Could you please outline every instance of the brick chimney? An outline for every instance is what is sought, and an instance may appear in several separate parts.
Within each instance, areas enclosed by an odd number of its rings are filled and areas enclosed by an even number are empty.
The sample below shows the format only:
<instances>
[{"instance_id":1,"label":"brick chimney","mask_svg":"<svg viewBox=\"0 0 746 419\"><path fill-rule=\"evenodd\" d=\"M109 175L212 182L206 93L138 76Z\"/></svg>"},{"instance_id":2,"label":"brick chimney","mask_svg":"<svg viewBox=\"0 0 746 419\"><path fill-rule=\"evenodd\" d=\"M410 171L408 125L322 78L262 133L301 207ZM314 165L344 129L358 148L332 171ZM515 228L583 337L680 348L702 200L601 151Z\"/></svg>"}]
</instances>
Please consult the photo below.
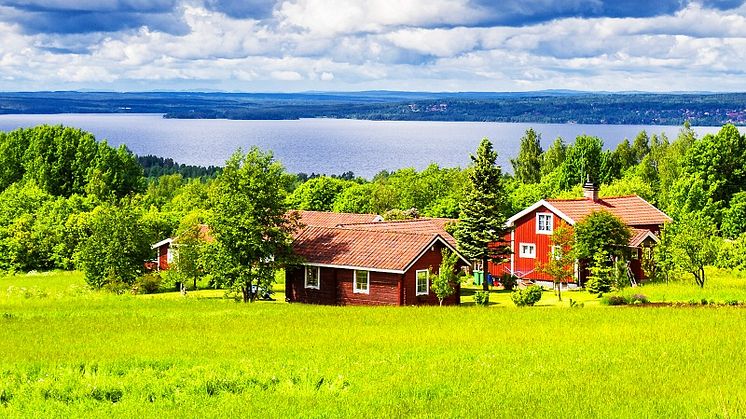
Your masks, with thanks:
<instances>
[{"instance_id":1,"label":"brick chimney","mask_svg":"<svg viewBox=\"0 0 746 419\"><path fill-rule=\"evenodd\" d=\"M595 202L598 201L598 193L599 189L590 179L589 175L586 181L583 186L584 193L584 197L591 200Z\"/></svg>"}]
</instances>

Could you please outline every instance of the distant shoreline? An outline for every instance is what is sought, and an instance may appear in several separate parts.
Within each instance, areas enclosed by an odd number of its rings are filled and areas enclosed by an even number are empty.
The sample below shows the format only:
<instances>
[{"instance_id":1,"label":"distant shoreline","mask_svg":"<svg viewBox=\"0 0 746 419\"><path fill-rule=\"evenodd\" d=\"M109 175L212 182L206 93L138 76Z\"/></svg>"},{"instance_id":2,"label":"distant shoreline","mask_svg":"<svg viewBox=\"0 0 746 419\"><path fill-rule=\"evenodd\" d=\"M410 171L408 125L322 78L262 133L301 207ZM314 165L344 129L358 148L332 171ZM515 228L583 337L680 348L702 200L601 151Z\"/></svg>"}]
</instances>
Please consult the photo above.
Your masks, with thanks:
<instances>
[{"instance_id":1,"label":"distant shoreline","mask_svg":"<svg viewBox=\"0 0 746 419\"><path fill-rule=\"evenodd\" d=\"M97 92L0 92L0 114L42 114L89 113L161 114L170 119L285 120L322 118L382 121L421 121L531 123L625 125L681 125L685 120L696 126L721 126L725 124L746 125L746 93L612 93L554 92L497 93L428 93L406 92L296 93L270 94L248 93L223 93L145 92L131 93Z\"/></svg>"}]
</instances>

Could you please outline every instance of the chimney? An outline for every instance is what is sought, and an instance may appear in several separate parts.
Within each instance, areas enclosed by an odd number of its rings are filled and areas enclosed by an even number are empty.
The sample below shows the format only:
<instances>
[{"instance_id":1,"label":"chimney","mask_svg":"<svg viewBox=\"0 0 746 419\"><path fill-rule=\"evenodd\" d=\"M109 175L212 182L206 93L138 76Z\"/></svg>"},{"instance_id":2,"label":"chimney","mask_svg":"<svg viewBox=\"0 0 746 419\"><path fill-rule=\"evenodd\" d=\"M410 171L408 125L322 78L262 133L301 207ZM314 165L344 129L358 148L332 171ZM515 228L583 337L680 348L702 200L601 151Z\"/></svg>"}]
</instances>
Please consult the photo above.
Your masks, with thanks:
<instances>
[{"instance_id":1,"label":"chimney","mask_svg":"<svg viewBox=\"0 0 746 419\"><path fill-rule=\"evenodd\" d=\"M595 202L598 201L598 187L590 180L590 176L588 176L586 181L583 186L584 193L584 197L591 200Z\"/></svg>"}]
</instances>

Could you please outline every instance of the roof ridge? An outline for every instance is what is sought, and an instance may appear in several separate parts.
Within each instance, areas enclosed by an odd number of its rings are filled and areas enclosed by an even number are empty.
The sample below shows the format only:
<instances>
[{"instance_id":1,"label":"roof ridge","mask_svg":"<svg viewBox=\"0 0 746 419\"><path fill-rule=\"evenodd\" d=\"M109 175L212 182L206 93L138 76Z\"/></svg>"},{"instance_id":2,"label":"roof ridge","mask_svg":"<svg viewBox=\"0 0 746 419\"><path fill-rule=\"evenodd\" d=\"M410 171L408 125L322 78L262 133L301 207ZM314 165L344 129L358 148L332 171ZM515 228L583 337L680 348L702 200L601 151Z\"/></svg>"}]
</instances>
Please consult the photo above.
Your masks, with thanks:
<instances>
[{"instance_id":1,"label":"roof ridge","mask_svg":"<svg viewBox=\"0 0 746 419\"><path fill-rule=\"evenodd\" d=\"M422 233L416 232L395 230L379 229L350 228L346 227L337 226L333 227L317 226L307 226L306 229L311 228L316 228L330 230L354 231L358 231L374 233L394 233L404 235L419 236L430 237L437 236L441 235L438 233Z\"/></svg>"},{"instance_id":2,"label":"roof ridge","mask_svg":"<svg viewBox=\"0 0 746 419\"><path fill-rule=\"evenodd\" d=\"M374 224L379 225L388 224L407 223L423 221L434 222L436 219L428 218L417 218L413 219L381 221L376 222L374 221L366 222L352 223L348 223L338 224L341 226L346 225Z\"/></svg>"},{"instance_id":3,"label":"roof ridge","mask_svg":"<svg viewBox=\"0 0 746 419\"><path fill-rule=\"evenodd\" d=\"M342 212L328 211L308 210L296 209L292 209L288 212L298 212L302 213L302 212L322 214L346 215L366 216L370 215L371 216L380 216L380 214L372 213L362 213Z\"/></svg>"},{"instance_id":4,"label":"roof ridge","mask_svg":"<svg viewBox=\"0 0 746 419\"><path fill-rule=\"evenodd\" d=\"M544 200L551 202L579 201L591 201L591 198L581 197L576 198L548 198ZM635 197L643 199L639 195L635 194L631 194L627 195L623 195L606 197L599 197L597 201L602 201L610 199L628 198ZM597 202L596 200L591 202Z\"/></svg>"}]
</instances>

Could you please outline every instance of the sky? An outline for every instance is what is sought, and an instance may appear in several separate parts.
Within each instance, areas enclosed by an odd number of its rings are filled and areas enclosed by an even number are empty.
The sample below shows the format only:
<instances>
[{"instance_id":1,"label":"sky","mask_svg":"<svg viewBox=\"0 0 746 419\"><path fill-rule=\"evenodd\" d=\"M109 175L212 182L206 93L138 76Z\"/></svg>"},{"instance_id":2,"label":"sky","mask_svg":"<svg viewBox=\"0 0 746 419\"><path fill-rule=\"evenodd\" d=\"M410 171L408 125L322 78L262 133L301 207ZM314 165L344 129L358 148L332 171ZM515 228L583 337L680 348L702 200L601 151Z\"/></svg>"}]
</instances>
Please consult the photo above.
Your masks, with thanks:
<instances>
[{"instance_id":1,"label":"sky","mask_svg":"<svg viewBox=\"0 0 746 419\"><path fill-rule=\"evenodd\" d=\"M137 91L176 90L267 92L393 90L416 91L524 91L554 89L605 91L746 91L746 6L739 0L643 0L619 1L589 0L285 0L0 0L0 91L77 90Z\"/></svg>"}]
</instances>

